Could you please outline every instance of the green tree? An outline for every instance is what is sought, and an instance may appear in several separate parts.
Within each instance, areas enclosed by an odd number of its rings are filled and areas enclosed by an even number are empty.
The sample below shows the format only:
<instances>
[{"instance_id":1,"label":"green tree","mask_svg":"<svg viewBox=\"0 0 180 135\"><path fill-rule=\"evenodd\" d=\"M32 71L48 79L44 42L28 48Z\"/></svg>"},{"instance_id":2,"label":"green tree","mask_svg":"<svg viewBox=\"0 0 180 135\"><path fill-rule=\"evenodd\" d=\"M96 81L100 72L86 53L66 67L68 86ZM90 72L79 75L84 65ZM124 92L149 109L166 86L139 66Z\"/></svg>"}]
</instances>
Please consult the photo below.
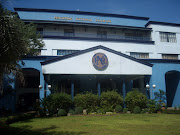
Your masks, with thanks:
<instances>
[{"instance_id":1,"label":"green tree","mask_svg":"<svg viewBox=\"0 0 180 135\"><path fill-rule=\"evenodd\" d=\"M2 0L0 3L0 94L3 91L2 82L4 74L11 74L11 73L15 74L20 73L19 63L22 62L21 60L23 56L32 55L37 55L39 50L43 48L44 44L40 35L36 33L36 27L33 23L26 24L18 18L18 16L14 13L12 13L3 7Z\"/></svg>"}]
</instances>

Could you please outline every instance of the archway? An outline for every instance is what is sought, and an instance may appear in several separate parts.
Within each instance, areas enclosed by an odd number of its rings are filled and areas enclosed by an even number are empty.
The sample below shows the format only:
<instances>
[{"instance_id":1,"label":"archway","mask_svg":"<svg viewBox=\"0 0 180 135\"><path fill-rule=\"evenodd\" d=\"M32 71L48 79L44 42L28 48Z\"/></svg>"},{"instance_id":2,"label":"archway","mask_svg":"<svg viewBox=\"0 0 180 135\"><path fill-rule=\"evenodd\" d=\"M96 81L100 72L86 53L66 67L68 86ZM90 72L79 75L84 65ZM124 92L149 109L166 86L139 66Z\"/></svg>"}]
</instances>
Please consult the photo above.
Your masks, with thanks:
<instances>
[{"instance_id":1,"label":"archway","mask_svg":"<svg viewBox=\"0 0 180 135\"><path fill-rule=\"evenodd\" d=\"M180 86L180 72L176 71L168 71L168 73L167 71L165 75L166 85L166 90L167 106L170 107L174 106L178 103L175 103L178 101L177 96L176 97L178 90L179 92Z\"/></svg>"}]
</instances>

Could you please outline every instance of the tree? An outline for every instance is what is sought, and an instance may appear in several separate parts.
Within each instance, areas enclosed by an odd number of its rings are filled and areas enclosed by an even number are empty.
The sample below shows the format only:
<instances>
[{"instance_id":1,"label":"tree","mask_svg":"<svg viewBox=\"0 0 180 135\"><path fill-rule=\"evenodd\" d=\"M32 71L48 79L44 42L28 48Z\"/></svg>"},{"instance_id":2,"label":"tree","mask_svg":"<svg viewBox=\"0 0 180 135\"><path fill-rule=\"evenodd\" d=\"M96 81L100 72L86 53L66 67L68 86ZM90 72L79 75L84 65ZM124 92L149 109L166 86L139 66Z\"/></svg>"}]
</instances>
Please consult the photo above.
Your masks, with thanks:
<instances>
[{"instance_id":1,"label":"tree","mask_svg":"<svg viewBox=\"0 0 180 135\"><path fill-rule=\"evenodd\" d=\"M36 27L33 23L26 24L18 18L18 17L15 13L11 13L11 12L4 8L2 2L0 2L0 91L2 94L3 87L2 87L3 82L2 82L4 73L5 74L9 74L11 73L15 74L20 73L19 62L23 62L21 60L23 56L32 55L37 55L38 51L42 48L43 48L44 44L40 35L36 33Z\"/></svg>"}]
</instances>

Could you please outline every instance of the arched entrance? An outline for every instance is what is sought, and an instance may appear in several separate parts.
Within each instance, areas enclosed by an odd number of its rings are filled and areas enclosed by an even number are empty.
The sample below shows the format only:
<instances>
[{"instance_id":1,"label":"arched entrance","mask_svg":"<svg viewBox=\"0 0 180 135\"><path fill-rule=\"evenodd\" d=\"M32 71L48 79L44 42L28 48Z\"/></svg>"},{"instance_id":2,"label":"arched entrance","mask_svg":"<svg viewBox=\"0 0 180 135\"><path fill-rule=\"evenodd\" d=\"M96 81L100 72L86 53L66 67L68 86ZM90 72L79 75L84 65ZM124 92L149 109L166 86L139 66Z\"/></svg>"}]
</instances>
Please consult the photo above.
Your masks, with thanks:
<instances>
[{"instance_id":1,"label":"arched entrance","mask_svg":"<svg viewBox=\"0 0 180 135\"><path fill-rule=\"evenodd\" d=\"M38 89L40 82L40 72L38 70L31 68L24 68L23 70L22 68L23 77L24 77L23 81L19 81L21 80L20 77L16 79L16 97L17 109L20 111L28 111L33 110L33 106L37 99L39 99L39 87Z\"/></svg>"},{"instance_id":2,"label":"arched entrance","mask_svg":"<svg viewBox=\"0 0 180 135\"><path fill-rule=\"evenodd\" d=\"M165 75L166 85L166 89L167 105L169 107L176 106L177 102L178 104L177 94L180 88L180 72L176 71L168 71L168 73L167 71Z\"/></svg>"}]
</instances>

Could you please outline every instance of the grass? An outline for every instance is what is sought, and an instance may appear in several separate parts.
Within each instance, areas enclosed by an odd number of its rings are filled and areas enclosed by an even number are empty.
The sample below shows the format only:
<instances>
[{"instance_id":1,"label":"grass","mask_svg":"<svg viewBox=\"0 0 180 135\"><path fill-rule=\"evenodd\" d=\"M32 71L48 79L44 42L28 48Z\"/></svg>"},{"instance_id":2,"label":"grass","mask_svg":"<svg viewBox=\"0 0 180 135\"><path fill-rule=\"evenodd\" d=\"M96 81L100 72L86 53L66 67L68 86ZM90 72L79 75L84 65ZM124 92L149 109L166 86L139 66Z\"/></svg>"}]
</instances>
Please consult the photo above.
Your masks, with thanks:
<instances>
[{"instance_id":1,"label":"grass","mask_svg":"<svg viewBox=\"0 0 180 135\"><path fill-rule=\"evenodd\" d=\"M101 115L103 116L97 115L99 116L73 116L65 117L43 118L36 118L21 122L14 123L10 125L8 132L2 132L5 134L10 134L17 135L15 134L21 135L19 134L26 135L81 135L135 135L180 135L180 115L164 114L119 114L117 115L107 116Z\"/></svg>"}]
</instances>

